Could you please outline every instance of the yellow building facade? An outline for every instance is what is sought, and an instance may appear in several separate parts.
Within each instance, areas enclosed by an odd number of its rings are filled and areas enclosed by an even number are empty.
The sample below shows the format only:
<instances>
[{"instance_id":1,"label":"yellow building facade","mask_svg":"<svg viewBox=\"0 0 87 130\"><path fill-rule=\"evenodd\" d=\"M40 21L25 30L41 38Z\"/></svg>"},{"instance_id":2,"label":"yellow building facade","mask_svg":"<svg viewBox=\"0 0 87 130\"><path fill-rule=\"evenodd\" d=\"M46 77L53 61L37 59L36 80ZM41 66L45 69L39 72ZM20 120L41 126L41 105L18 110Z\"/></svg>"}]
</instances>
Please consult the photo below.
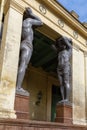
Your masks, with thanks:
<instances>
[{"instance_id":1,"label":"yellow building facade","mask_svg":"<svg viewBox=\"0 0 87 130\"><path fill-rule=\"evenodd\" d=\"M62 35L72 39L73 43L72 57L71 61L72 67L72 98L71 98L73 106L72 108L73 114L73 124L87 125L87 100L86 102L87 96L87 27L80 23L77 18L70 13L55 0L5 0L1 0L0 7L0 26L1 28L2 16L3 12L4 14L4 25L0 51L0 118L11 119L17 119L14 108L15 96L16 84L18 67L19 57L20 48L21 34L23 15L24 11L26 7L30 7L32 9L33 13L40 17L43 22L43 26L37 29L38 32L52 40L54 43L56 39ZM39 67L35 67L30 64L28 69L27 70L24 82L24 87L29 91L30 95L29 108L30 114L30 119L33 120L51 121L52 95L52 85L59 86L59 85L58 79L54 75L44 71L39 65ZM41 105L36 105L37 97L38 92L42 91L42 98L40 104Z\"/></svg>"}]
</instances>

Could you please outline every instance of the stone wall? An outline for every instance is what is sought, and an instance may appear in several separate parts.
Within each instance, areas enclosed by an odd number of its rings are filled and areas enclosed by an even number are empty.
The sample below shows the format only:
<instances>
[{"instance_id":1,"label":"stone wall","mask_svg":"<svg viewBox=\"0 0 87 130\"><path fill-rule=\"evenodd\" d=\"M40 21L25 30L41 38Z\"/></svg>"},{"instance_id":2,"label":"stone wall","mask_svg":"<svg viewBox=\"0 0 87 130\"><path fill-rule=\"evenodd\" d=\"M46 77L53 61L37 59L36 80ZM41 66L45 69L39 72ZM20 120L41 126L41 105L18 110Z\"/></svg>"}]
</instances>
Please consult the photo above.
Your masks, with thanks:
<instances>
[{"instance_id":1,"label":"stone wall","mask_svg":"<svg viewBox=\"0 0 87 130\"><path fill-rule=\"evenodd\" d=\"M28 91L30 93L29 100L29 107L30 119L33 120L48 121L52 120L51 119L51 101L52 103L51 98L52 86L53 84L57 86L58 86L59 82L58 84L58 79L56 78L51 77L53 76L47 75L49 74L43 71L43 70L39 68L35 68L31 66L29 66L29 68L26 73L25 79L24 80L23 85ZM40 92L42 92L42 96L41 100L39 104L36 104L36 103L38 100L37 96L38 92L42 91ZM27 85L27 88L26 87Z\"/></svg>"}]
</instances>

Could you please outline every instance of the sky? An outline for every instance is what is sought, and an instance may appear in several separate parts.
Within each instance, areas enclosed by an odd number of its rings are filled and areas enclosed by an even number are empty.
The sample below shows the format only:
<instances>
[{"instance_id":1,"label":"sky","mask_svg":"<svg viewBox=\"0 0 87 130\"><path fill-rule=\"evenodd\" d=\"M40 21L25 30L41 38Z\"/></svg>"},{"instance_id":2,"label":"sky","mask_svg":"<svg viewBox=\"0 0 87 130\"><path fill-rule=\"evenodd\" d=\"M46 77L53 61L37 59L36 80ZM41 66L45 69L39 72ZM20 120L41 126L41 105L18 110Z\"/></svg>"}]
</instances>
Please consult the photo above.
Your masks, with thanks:
<instances>
[{"instance_id":1,"label":"sky","mask_svg":"<svg viewBox=\"0 0 87 130\"><path fill-rule=\"evenodd\" d=\"M74 10L79 16L79 21L82 22L87 22L87 0L56 0L61 4L69 11L70 11Z\"/></svg>"}]
</instances>

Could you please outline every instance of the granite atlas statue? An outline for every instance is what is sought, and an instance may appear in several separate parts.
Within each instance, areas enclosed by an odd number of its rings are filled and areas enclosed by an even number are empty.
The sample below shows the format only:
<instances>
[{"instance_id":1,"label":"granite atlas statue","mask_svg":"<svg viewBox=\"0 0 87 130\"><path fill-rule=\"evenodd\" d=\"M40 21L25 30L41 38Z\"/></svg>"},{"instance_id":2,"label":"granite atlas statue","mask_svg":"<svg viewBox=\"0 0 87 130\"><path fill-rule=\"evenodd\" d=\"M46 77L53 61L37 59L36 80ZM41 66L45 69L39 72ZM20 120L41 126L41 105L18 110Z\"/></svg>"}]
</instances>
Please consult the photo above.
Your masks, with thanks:
<instances>
[{"instance_id":1,"label":"granite atlas statue","mask_svg":"<svg viewBox=\"0 0 87 130\"><path fill-rule=\"evenodd\" d=\"M18 72L17 81L17 85L16 90L18 91L25 92L27 91L23 89L22 86L23 81L25 74L27 68L31 58L33 50L33 44L34 34L33 27L38 27L42 25L43 25L43 23L40 18L33 14L31 9L30 8L26 8L25 12L24 13L24 17L22 27L22 41L20 46L20 50L19 65Z\"/></svg>"},{"instance_id":2,"label":"granite atlas statue","mask_svg":"<svg viewBox=\"0 0 87 130\"><path fill-rule=\"evenodd\" d=\"M72 52L72 40L64 36L63 36L57 39L56 40L56 44L51 46L53 47L52 48L57 52L58 56L58 63L57 70L58 78L60 83L60 87L62 99L63 100L59 102L69 102L70 90L71 92L70 77L71 70L70 63L70 59Z\"/></svg>"}]
</instances>

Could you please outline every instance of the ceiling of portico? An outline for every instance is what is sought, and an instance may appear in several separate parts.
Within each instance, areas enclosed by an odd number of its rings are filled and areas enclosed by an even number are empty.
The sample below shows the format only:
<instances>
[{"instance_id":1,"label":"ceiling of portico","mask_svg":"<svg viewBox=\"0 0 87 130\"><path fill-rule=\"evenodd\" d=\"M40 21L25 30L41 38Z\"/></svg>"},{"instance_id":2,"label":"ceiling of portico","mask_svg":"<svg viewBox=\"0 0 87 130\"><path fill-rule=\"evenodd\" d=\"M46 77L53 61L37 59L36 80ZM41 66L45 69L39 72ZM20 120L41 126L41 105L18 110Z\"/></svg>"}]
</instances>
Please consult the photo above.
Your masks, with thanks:
<instances>
[{"instance_id":1,"label":"ceiling of portico","mask_svg":"<svg viewBox=\"0 0 87 130\"><path fill-rule=\"evenodd\" d=\"M57 38L61 36L56 32L53 30L52 30L51 26L50 28L46 25L44 24L43 26L37 29L37 30L43 34L48 37L54 41L55 41L56 37Z\"/></svg>"},{"instance_id":2,"label":"ceiling of portico","mask_svg":"<svg viewBox=\"0 0 87 130\"><path fill-rule=\"evenodd\" d=\"M32 55L31 62L32 66L36 67L36 68L40 67L41 68L45 71L48 72L54 76L56 76L57 60L57 56L56 52L52 49L51 45L55 43L55 41L51 40L51 39L46 36L44 36L47 34L49 34L48 31L49 33L48 29L45 35L42 34L43 33L44 33L44 29L42 28L39 30L43 32L41 33L40 32L36 31L35 30L34 43L33 41L34 47L33 53ZM58 38L58 34L57 33L55 37L54 33L53 36L51 33L53 32L51 32L49 37L52 35L52 39Z\"/></svg>"}]
</instances>

